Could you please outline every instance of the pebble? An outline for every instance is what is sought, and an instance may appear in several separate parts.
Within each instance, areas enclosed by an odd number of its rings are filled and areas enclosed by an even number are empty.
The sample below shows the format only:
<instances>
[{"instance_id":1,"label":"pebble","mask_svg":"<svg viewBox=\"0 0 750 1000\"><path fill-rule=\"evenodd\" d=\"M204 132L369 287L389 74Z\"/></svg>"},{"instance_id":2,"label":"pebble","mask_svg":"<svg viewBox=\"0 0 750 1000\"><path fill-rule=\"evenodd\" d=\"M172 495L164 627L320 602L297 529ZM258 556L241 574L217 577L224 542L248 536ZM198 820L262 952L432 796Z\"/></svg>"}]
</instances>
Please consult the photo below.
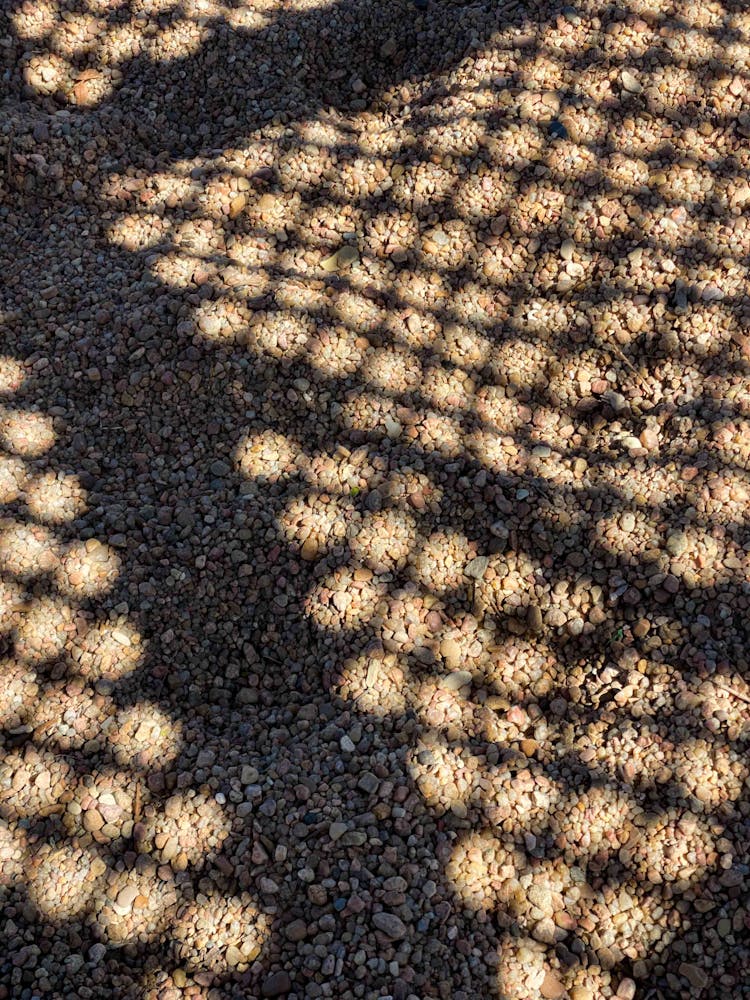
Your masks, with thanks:
<instances>
[{"instance_id":1,"label":"pebble","mask_svg":"<svg viewBox=\"0 0 750 1000\"><path fill-rule=\"evenodd\" d=\"M372 919L374 926L392 940L400 940L406 937L408 932L406 927L402 920L395 914L382 911L374 914Z\"/></svg>"},{"instance_id":2,"label":"pebble","mask_svg":"<svg viewBox=\"0 0 750 1000\"><path fill-rule=\"evenodd\" d=\"M261 991L263 997L276 997L285 995L292 989L292 982L289 974L285 971L278 971L267 976L263 981Z\"/></svg>"}]
</instances>

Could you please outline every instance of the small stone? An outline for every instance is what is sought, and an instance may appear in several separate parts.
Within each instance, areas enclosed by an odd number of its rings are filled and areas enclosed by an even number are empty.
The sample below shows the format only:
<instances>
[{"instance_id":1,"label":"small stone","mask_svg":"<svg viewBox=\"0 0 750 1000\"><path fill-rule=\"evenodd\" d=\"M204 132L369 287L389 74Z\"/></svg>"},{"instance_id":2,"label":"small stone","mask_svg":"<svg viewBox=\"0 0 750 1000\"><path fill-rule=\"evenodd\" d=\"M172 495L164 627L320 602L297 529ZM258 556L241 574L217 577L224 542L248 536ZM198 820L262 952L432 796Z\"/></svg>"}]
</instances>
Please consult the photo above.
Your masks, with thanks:
<instances>
[{"instance_id":1,"label":"small stone","mask_svg":"<svg viewBox=\"0 0 750 1000\"><path fill-rule=\"evenodd\" d=\"M380 780L371 772L364 772L357 782L358 788L359 788L369 794L373 794L378 788L380 784Z\"/></svg>"},{"instance_id":2,"label":"small stone","mask_svg":"<svg viewBox=\"0 0 750 1000\"><path fill-rule=\"evenodd\" d=\"M567 262L573 259L572 258L575 250L575 242L571 239L566 239L561 246L560 254L562 259Z\"/></svg>"},{"instance_id":3,"label":"small stone","mask_svg":"<svg viewBox=\"0 0 750 1000\"><path fill-rule=\"evenodd\" d=\"M229 215L230 219L235 219L240 215L247 205L247 194L241 193L231 199L229 209Z\"/></svg>"},{"instance_id":4,"label":"small stone","mask_svg":"<svg viewBox=\"0 0 750 1000\"><path fill-rule=\"evenodd\" d=\"M636 985L633 979L625 978L619 983L616 996L620 1000L633 1000L636 993Z\"/></svg>"},{"instance_id":5,"label":"small stone","mask_svg":"<svg viewBox=\"0 0 750 1000\"><path fill-rule=\"evenodd\" d=\"M138 894L138 890L133 885L127 885L118 894L116 901L119 907L125 910L130 910Z\"/></svg>"},{"instance_id":6,"label":"small stone","mask_svg":"<svg viewBox=\"0 0 750 1000\"><path fill-rule=\"evenodd\" d=\"M678 531L670 534L667 539L666 544L667 552L674 557L677 558L684 554L688 548L688 540L687 536L684 532Z\"/></svg>"},{"instance_id":7,"label":"small stone","mask_svg":"<svg viewBox=\"0 0 750 1000\"><path fill-rule=\"evenodd\" d=\"M464 571L466 576L479 581L483 578L489 564L489 556L477 556L468 562Z\"/></svg>"},{"instance_id":8,"label":"small stone","mask_svg":"<svg viewBox=\"0 0 750 1000\"><path fill-rule=\"evenodd\" d=\"M185 987L187 983L187 976L185 970L178 968L173 971L172 978L175 986L179 989L181 989Z\"/></svg>"},{"instance_id":9,"label":"small stone","mask_svg":"<svg viewBox=\"0 0 750 1000\"><path fill-rule=\"evenodd\" d=\"M533 929L532 934L535 940L550 945L555 943L556 937L556 927L552 918L546 917L537 923Z\"/></svg>"},{"instance_id":10,"label":"small stone","mask_svg":"<svg viewBox=\"0 0 750 1000\"><path fill-rule=\"evenodd\" d=\"M91 946L88 952L88 959L94 964L98 964L103 960L107 953L107 949L105 945L101 943L96 943Z\"/></svg>"},{"instance_id":11,"label":"small stone","mask_svg":"<svg viewBox=\"0 0 750 1000\"><path fill-rule=\"evenodd\" d=\"M637 94L642 92L643 88L637 78L628 70L623 70L621 76L622 84L625 90L630 93Z\"/></svg>"},{"instance_id":12,"label":"small stone","mask_svg":"<svg viewBox=\"0 0 750 1000\"><path fill-rule=\"evenodd\" d=\"M566 995L566 990L564 986L557 977L551 971L547 971L543 980L539 988L541 996L547 1000L558 1000Z\"/></svg>"},{"instance_id":13,"label":"small stone","mask_svg":"<svg viewBox=\"0 0 750 1000\"><path fill-rule=\"evenodd\" d=\"M307 935L307 926L304 921L300 919L296 919L287 926L284 932L286 938L293 943L301 942Z\"/></svg>"},{"instance_id":14,"label":"small stone","mask_svg":"<svg viewBox=\"0 0 750 1000\"><path fill-rule=\"evenodd\" d=\"M541 609L538 605L530 605L527 612L527 624L530 630L536 633L541 632L543 625L543 617Z\"/></svg>"},{"instance_id":15,"label":"small stone","mask_svg":"<svg viewBox=\"0 0 750 1000\"><path fill-rule=\"evenodd\" d=\"M262 984L261 991L263 997L275 997L283 995L287 993L291 990L292 984L289 974L285 971L279 971L273 973L265 978Z\"/></svg>"},{"instance_id":16,"label":"small stone","mask_svg":"<svg viewBox=\"0 0 750 1000\"><path fill-rule=\"evenodd\" d=\"M549 134L552 139L568 139L568 131L561 121L554 119L549 123Z\"/></svg>"},{"instance_id":17,"label":"small stone","mask_svg":"<svg viewBox=\"0 0 750 1000\"><path fill-rule=\"evenodd\" d=\"M679 967L679 971L680 975L687 979L691 986L697 989L704 989L709 981L707 973L699 966L693 963L682 962Z\"/></svg>"},{"instance_id":18,"label":"small stone","mask_svg":"<svg viewBox=\"0 0 750 1000\"><path fill-rule=\"evenodd\" d=\"M407 928L401 919L397 915L384 911L376 913L373 917L373 923L375 927L381 931L392 940L400 940L406 937L407 933Z\"/></svg>"},{"instance_id":19,"label":"small stone","mask_svg":"<svg viewBox=\"0 0 750 1000\"><path fill-rule=\"evenodd\" d=\"M229 967L234 967L242 963L244 960L242 953L235 945L229 945L226 951L226 962Z\"/></svg>"},{"instance_id":20,"label":"small stone","mask_svg":"<svg viewBox=\"0 0 750 1000\"><path fill-rule=\"evenodd\" d=\"M338 822L332 822L329 827L329 835L332 840L335 841L339 840L347 831L348 827L346 823Z\"/></svg>"},{"instance_id":21,"label":"small stone","mask_svg":"<svg viewBox=\"0 0 750 1000\"><path fill-rule=\"evenodd\" d=\"M240 774L240 779L243 786L255 784L259 778L259 773L258 769L250 765L243 765Z\"/></svg>"},{"instance_id":22,"label":"small stone","mask_svg":"<svg viewBox=\"0 0 750 1000\"><path fill-rule=\"evenodd\" d=\"M457 691L471 683L472 679L472 675L470 671L464 670L456 670L445 676L441 682L441 687L446 690L453 691Z\"/></svg>"}]
</instances>

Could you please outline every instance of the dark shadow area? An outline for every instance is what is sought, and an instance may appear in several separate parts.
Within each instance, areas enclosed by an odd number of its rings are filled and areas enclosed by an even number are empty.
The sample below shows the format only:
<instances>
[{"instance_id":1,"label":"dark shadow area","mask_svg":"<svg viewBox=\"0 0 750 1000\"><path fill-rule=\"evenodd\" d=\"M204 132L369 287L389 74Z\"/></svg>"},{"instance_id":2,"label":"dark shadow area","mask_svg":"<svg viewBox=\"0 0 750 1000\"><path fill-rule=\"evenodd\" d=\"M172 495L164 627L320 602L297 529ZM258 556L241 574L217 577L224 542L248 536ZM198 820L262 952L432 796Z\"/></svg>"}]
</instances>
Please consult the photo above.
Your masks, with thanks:
<instances>
[{"instance_id":1,"label":"dark shadow area","mask_svg":"<svg viewBox=\"0 0 750 1000\"><path fill-rule=\"evenodd\" d=\"M0 353L0 892L6 947L0 966L0 997L427 997L609 997L631 976L639 998L739 994L748 958L750 639L750 386L748 17L743 4L450 4L254 5L204 1L143 11L140 4L5 4L3 34Z\"/></svg>"}]
</instances>

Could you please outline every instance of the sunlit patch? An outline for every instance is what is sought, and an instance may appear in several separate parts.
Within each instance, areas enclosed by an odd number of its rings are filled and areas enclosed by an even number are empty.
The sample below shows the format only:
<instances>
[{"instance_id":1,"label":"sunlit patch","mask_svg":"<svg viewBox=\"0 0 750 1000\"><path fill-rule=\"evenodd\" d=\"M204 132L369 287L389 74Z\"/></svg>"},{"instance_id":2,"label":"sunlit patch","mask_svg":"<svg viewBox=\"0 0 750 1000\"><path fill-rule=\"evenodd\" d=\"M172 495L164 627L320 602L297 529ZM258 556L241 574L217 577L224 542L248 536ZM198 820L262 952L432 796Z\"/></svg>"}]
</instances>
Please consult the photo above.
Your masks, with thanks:
<instances>
[{"instance_id":1,"label":"sunlit patch","mask_svg":"<svg viewBox=\"0 0 750 1000\"><path fill-rule=\"evenodd\" d=\"M182 749L182 724L172 719L153 704L142 702L131 708L122 710L117 717L117 724L108 732L108 738L114 760L121 766L133 765L143 768L164 767L175 759Z\"/></svg>"},{"instance_id":2,"label":"sunlit patch","mask_svg":"<svg viewBox=\"0 0 750 1000\"><path fill-rule=\"evenodd\" d=\"M245 437L238 446L235 453L235 460L240 474L249 479L259 479L265 482L276 482L284 476L294 474L297 470L295 462L303 453L298 444L291 438L270 429Z\"/></svg>"},{"instance_id":3,"label":"sunlit patch","mask_svg":"<svg viewBox=\"0 0 750 1000\"><path fill-rule=\"evenodd\" d=\"M418 550L411 568L412 578L434 594L445 595L462 591L467 583L464 573L465 566L475 553L471 549L469 541L465 535L455 531L444 530L435 532L426 538Z\"/></svg>"},{"instance_id":4,"label":"sunlit patch","mask_svg":"<svg viewBox=\"0 0 750 1000\"><path fill-rule=\"evenodd\" d=\"M26 478L26 468L22 460L12 456L0 455L0 503L8 504L18 499L24 489Z\"/></svg>"},{"instance_id":5,"label":"sunlit patch","mask_svg":"<svg viewBox=\"0 0 750 1000\"><path fill-rule=\"evenodd\" d=\"M62 811L60 795L71 782L71 771L67 764L50 754L40 754L33 748L23 754L5 752L0 773L0 788L3 794L3 813L6 818L27 819L36 820Z\"/></svg>"},{"instance_id":6,"label":"sunlit patch","mask_svg":"<svg viewBox=\"0 0 750 1000\"><path fill-rule=\"evenodd\" d=\"M430 312L434 313L439 312L446 307L450 300L452 290L446 278L436 271L416 270L400 270L395 281L395 289L400 301L421 313Z\"/></svg>"},{"instance_id":7,"label":"sunlit patch","mask_svg":"<svg viewBox=\"0 0 750 1000\"><path fill-rule=\"evenodd\" d=\"M33 55L24 66L23 75L24 83L40 95L64 94L72 81L72 68L67 60L53 52L44 52Z\"/></svg>"},{"instance_id":8,"label":"sunlit patch","mask_svg":"<svg viewBox=\"0 0 750 1000\"><path fill-rule=\"evenodd\" d=\"M513 937L504 934L499 942L497 971L499 986L507 996L511 996L516 1000L533 1000L542 995L540 991L549 973L549 951L548 947L530 937Z\"/></svg>"},{"instance_id":9,"label":"sunlit patch","mask_svg":"<svg viewBox=\"0 0 750 1000\"><path fill-rule=\"evenodd\" d=\"M518 401L509 396L501 386L483 386L476 394L474 403L475 411L480 420L491 427L496 432L507 434L512 434L522 425L523 420Z\"/></svg>"},{"instance_id":10,"label":"sunlit patch","mask_svg":"<svg viewBox=\"0 0 750 1000\"><path fill-rule=\"evenodd\" d=\"M401 716L406 711L407 705L405 694L408 690L405 680L407 667L401 665L395 656L389 655L382 657L364 654L357 658L346 661L343 665L336 686L342 698L356 702L359 710L380 718Z\"/></svg>"},{"instance_id":11,"label":"sunlit patch","mask_svg":"<svg viewBox=\"0 0 750 1000\"><path fill-rule=\"evenodd\" d=\"M427 455L435 453L445 458L456 458L465 452L466 448L465 435L460 418L427 410L414 429L416 433L414 439Z\"/></svg>"},{"instance_id":12,"label":"sunlit patch","mask_svg":"<svg viewBox=\"0 0 750 1000\"><path fill-rule=\"evenodd\" d=\"M199 52L202 40L203 28L198 19L184 17L175 20L147 39L144 46L151 60L156 63L175 60L175 53L179 53L179 58L184 59Z\"/></svg>"},{"instance_id":13,"label":"sunlit patch","mask_svg":"<svg viewBox=\"0 0 750 1000\"><path fill-rule=\"evenodd\" d=\"M178 912L171 931L175 959L194 971L209 970L213 972L242 971L257 958L270 933L270 922L258 909L249 895L227 897L218 895L209 898L203 897L198 901L183 907Z\"/></svg>"},{"instance_id":14,"label":"sunlit patch","mask_svg":"<svg viewBox=\"0 0 750 1000\"><path fill-rule=\"evenodd\" d=\"M0 819L0 886L11 886L26 874L27 866L27 846L24 832L17 828L12 831L4 819Z\"/></svg>"},{"instance_id":15,"label":"sunlit patch","mask_svg":"<svg viewBox=\"0 0 750 1000\"><path fill-rule=\"evenodd\" d=\"M656 553L661 549L663 542L661 534L653 522L653 518L649 511L634 506L619 510L612 511L597 519L592 528L592 534L595 545L618 556L619 558L635 564L638 556L651 549Z\"/></svg>"},{"instance_id":16,"label":"sunlit patch","mask_svg":"<svg viewBox=\"0 0 750 1000\"><path fill-rule=\"evenodd\" d=\"M22 580L28 580L40 574L54 571L59 564L59 547L56 539L48 529L42 526L11 521L0 522L0 569Z\"/></svg>"},{"instance_id":17,"label":"sunlit patch","mask_svg":"<svg viewBox=\"0 0 750 1000\"><path fill-rule=\"evenodd\" d=\"M468 412L472 406L474 385L461 369L451 372L441 367L435 366L426 368L420 387L420 393L426 398L428 405L440 410L451 411Z\"/></svg>"},{"instance_id":18,"label":"sunlit patch","mask_svg":"<svg viewBox=\"0 0 750 1000\"><path fill-rule=\"evenodd\" d=\"M178 893L172 881L159 877L129 871L120 873L107 883L106 890L98 892L94 905L96 916L96 928L105 943L116 946L134 943L146 944L156 940L172 926L179 901Z\"/></svg>"},{"instance_id":19,"label":"sunlit patch","mask_svg":"<svg viewBox=\"0 0 750 1000\"><path fill-rule=\"evenodd\" d=\"M384 312L378 305L363 295L347 290L338 294L329 307L331 316L337 321L358 334L366 334L378 328L384 321Z\"/></svg>"},{"instance_id":20,"label":"sunlit patch","mask_svg":"<svg viewBox=\"0 0 750 1000\"><path fill-rule=\"evenodd\" d=\"M0 442L9 451L26 458L38 457L49 451L55 441L52 419L42 414L30 411L0 409Z\"/></svg>"},{"instance_id":21,"label":"sunlit patch","mask_svg":"<svg viewBox=\"0 0 750 1000\"><path fill-rule=\"evenodd\" d=\"M377 573L391 572L404 567L415 543L417 536L414 518L400 510L389 510L381 513L365 514L359 527L349 542L353 558Z\"/></svg>"},{"instance_id":22,"label":"sunlit patch","mask_svg":"<svg viewBox=\"0 0 750 1000\"><path fill-rule=\"evenodd\" d=\"M537 578L540 568L536 562L522 552L509 552L501 556L491 556L489 566L494 573L486 573L480 585L481 594L487 605L496 609L507 615L514 615L534 601L534 588L533 581Z\"/></svg>"},{"instance_id":23,"label":"sunlit patch","mask_svg":"<svg viewBox=\"0 0 750 1000\"><path fill-rule=\"evenodd\" d=\"M455 186L455 175L453 171L427 160L410 166L396 176L391 191L391 196L395 204L404 209L414 212L422 208L426 208L428 204L432 207L442 199L448 200ZM427 193L429 197L417 193L418 188ZM399 243L401 239L400 235L394 242Z\"/></svg>"},{"instance_id":24,"label":"sunlit patch","mask_svg":"<svg viewBox=\"0 0 750 1000\"><path fill-rule=\"evenodd\" d=\"M187 253L171 251L159 255L159 259L150 264L151 271L166 284L177 287L186 288L196 281L196 277L203 273L212 276L213 267L209 264L205 264L201 258Z\"/></svg>"},{"instance_id":25,"label":"sunlit patch","mask_svg":"<svg viewBox=\"0 0 750 1000\"><path fill-rule=\"evenodd\" d=\"M631 192L635 193L643 186L648 183L649 173L649 168L645 160L618 152L614 152L601 163L601 168L613 187L623 193Z\"/></svg>"},{"instance_id":26,"label":"sunlit patch","mask_svg":"<svg viewBox=\"0 0 750 1000\"><path fill-rule=\"evenodd\" d=\"M468 810L468 804L473 792L478 765L477 759L459 748L449 747L436 740L426 749L416 747L410 758L409 769L424 800L439 813L450 811L460 817L466 817ZM431 763L425 765L420 762L428 756Z\"/></svg>"},{"instance_id":27,"label":"sunlit patch","mask_svg":"<svg viewBox=\"0 0 750 1000\"><path fill-rule=\"evenodd\" d=\"M172 795L164 804L164 809L143 822L143 841L152 845L151 850L164 863L178 861L178 867L199 866L215 856L231 830L231 820L226 811L214 798L191 790L185 794Z\"/></svg>"},{"instance_id":28,"label":"sunlit patch","mask_svg":"<svg viewBox=\"0 0 750 1000\"><path fill-rule=\"evenodd\" d=\"M416 355L409 348L396 348L369 349L361 368L361 380L368 386L375 386L393 393L410 391L418 384L422 373L421 365Z\"/></svg>"},{"instance_id":29,"label":"sunlit patch","mask_svg":"<svg viewBox=\"0 0 750 1000\"><path fill-rule=\"evenodd\" d=\"M343 405L340 419L344 427L369 434L376 433L394 439L399 438L403 431L403 425L397 416L398 404L395 400L381 394L354 390L347 397Z\"/></svg>"},{"instance_id":30,"label":"sunlit patch","mask_svg":"<svg viewBox=\"0 0 750 1000\"><path fill-rule=\"evenodd\" d=\"M247 333L247 345L260 357L266 356L278 359L290 360L300 356L304 353L310 338L314 333L314 325L311 319L302 317L286 311L273 313L260 312L255 315Z\"/></svg>"},{"instance_id":31,"label":"sunlit patch","mask_svg":"<svg viewBox=\"0 0 750 1000\"><path fill-rule=\"evenodd\" d=\"M552 679L557 671L557 658L551 647L546 643L538 639L532 640L521 637L509 637L497 645L492 655L490 664L487 668L487 679L492 685L493 689L510 701L524 703L530 699L543 697L549 694L552 688Z\"/></svg>"},{"instance_id":32,"label":"sunlit patch","mask_svg":"<svg viewBox=\"0 0 750 1000\"><path fill-rule=\"evenodd\" d=\"M110 241L126 250L133 252L141 251L156 245L164 238L168 225L161 216L146 212L125 214L120 216L109 226L108 237Z\"/></svg>"},{"instance_id":33,"label":"sunlit patch","mask_svg":"<svg viewBox=\"0 0 750 1000\"><path fill-rule=\"evenodd\" d=\"M31 40L36 39L42 40L53 31L58 21L60 14L58 0L37 0L31 10L25 6L13 12L11 19L15 30L20 38Z\"/></svg>"},{"instance_id":34,"label":"sunlit patch","mask_svg":"<svg viewBox=\"0 0 750 1000\"><path fill-rule=\"evenodd\" d=\"M305 604L306 612L318 626L326 630L337 631L366 625L374 615L379 601L387 594L386 584L373 579L371 570L361 571L347 567L342 567L322 579L307 597Z\"/></svg>"},{"instance_id":35,"label":"sunlit patch","mask_svg":"<svg viewBox=\"0 0 750 1000\"><path fill-rule=\"evenodd\" d=\"M62 556L56 575L57 585L61 592L71 596L88 597L106 593L112 588L119 574L120 558L112 548L92 538L85 542L80 542L70 545Z\"/></svg>"},{"instance_id":36,"label":"sunlit patch","mask_svg":"<svg viewBox=\"0 0 750 1000\"><path fill-rule=\"evenodd\" d=\"M23 615L16 628L16 653L28 663L42 663L48 660L53 660L61 654L68 639L68 628L73 616L69 605L58 598L40 597L25 607Z\"/></svg>"},{"instance_id":37,"label":"sunlit patch","mask_svg":"<svg viewBox=\"0 0 750 1000\"><path fill-rule=\"evenodd\" d=\"M475 431L467 435L465 444L467 452L471 455L486 468L495 472L506 471L512 465L512 455L509 449L509 444L500 437L495 429L485 431Z\"/></svg>"},{"instance_id":38,"label":"sunlit patch","mask_svg":"<svg viewBox=\"0 0 750 1000\"><path fill-rule=\"evenodd\" d=\"M46 921L58 926L80 918L91 909L94 896L101 888L106 867L104 861L93 851L70 844L55 846L44 843L35 854L27 870L29 899Z\"/></svg>"},{"instance_id":39,"label":"sunlit patch","mask_svg":"<svg viewBox=\"0 0 750 1000\"><path fill-rule=\"evenodd\" d=\"M692 739L681 744L670 761L675 780L679 782L687 795L698 801L693 806L695 812L713 813L722 803L737 801L740 797L748 775L748 767L738 756L725 748L700 739Z\"/></svg>"},{"instance_id":40,"label":"sunlit patch","mask_svg":"<svg viewBox=\"0 0 750 1000\"><path fill-rule=\"evenodd\" d=\"M30 479L25 485L24 492L26 505L29 511L36 520L53 525L63 524L80 516L86 508L86 495L76 476L59 473L49 472ZM2 495L2 465L0 465L0 495Z\"/></svg>"},{"instance_id":41,"label":"sunlit patch","mask_svg":"<svg viewBox=\"0 0 750 1000\"><path fill-rule=\"evenodd\" d=\"M327 311L329 304L324 283L304 277L299 277L293 274L285 275L274 276L273 287L274 302L282 309L295 310L302 314L306 313L322 315Z\"/></svg>"},{"instance_id":42,"label":"sunlit patch","mask_svg":"<svg viewBox=\"0 0 750 1000\"><path fill-rule=\"evenodd\" d=\"M34 704L39 691L39 687L36 681L36 674L23 664L10 660L0 660L0 727L8 730L20 725L28 716L29 706Z\"/></svg>"},{"instance_id":43,"label":"sunlit patch","mask_svg":"<svg viewBox=\"0 0 750 1000\"><path fill-rule=\"evenodd\" d=\"M115 712L111 702L98 704L91 689L74 692L69 691L64 681L47 684L43 698L37 700L31 709L28 720L34 729L53 741L58 751L63 752L80 748L91 741L91 750L107 728L106 720Z\"/></svg>"},{"instance_id":44,"label":"sunlit patch","mask_svg":"<svg viewBox=\"0 0 750 1000\"><path fill-rule=\"evenodd\" d=\"M499 840L490 831L482 830L465 835L456 843L446 868L446 877L464 905L472 911L492 911L498 906L498 887L515 872L511 856Z\"/></svg>"},{"instance_id":45,"label":"sunlit patch","mask_svg":"<svg viewBox=\"0 0 750 1000\"><path fill-rule=\"evenodd\" d=\"M362 363L367 344L357 333L345 327L323 327L308 341L308 353L307 360L314 372L329 378L343 378L354 374Z\"/></svg>"},{"instance_id":46,"label":"sunlit patch","mask_svg":"<svg viewBox=\"0 0 750 1000\"><path fill-rule=\"evenodd\" d=\"M497 288L505 289L514 284L527 274L531 266L530 253L519 241L512 241L506 238L502 238L492 246L484 246L478 250L477 272L477 278Z\"/></svg>"},{"instance_id":47,"label":"sunlit patch","mask_svg":"<svg viewBox=\"0 0 750 1000\"><path fill-rule=\"evenodd\" d=\"M331 547L342 542L346 536L347 517L353 510L353 503L312 494L306 497L297 497L291 500L279 517L278 522L282 532L290 542L301 547L302 558L311 561L324 553Z\"/></svg>"},{"instance_id":48,"label":"sunlit patch","mask_svg":"<svg viewBox=\"0 0 750 1000\"><path fill-rule=\"evenodd\" d=\"M18 391L25 379L25 371L23 365L13 357L5 356L0 356L0 394L12 394Z\"/></svg>"},{"instance_id":49,"label":"sunlit patch","mask_svg":"<svg viewBox=\"0 0 750 1000\"><path fill-rule=\"evenodd\" d=\"M338 449L333 453L320 452L309 456L305 455L299 464L303 468L306 480L313 489L322 493L327 492L334 495L345 494L355 495L361 490L367 487L367 481L363 479L363 466L352 460L353 455L347 458L345 450ZM367 450L364 446L358 453L362 457L367 454Z\"/></svg>"},{"instance_id":50,"label":"sunlit patch","mask_svg":"<svg viewBox=\"0 0 750 1000\"><path fill-rule=\"evenodd\" d=\"M639 830L640 836L630 853L630 866L653 885L681 881L689 884L697 880L716 859L715 839L704 820L694 813L686 811L676 818L668 816L654 818Z\"/></svg>"},{"instance_id":51,"label":"sunlit patch","mask_svg":"<svg viewBox=\"0 0 750 1000\"><path fill-rule=\"evenodd\" d=\"M143 654L143 645L140 635L126 624L114 625L102 622L94 624L82 635L78 634L74 636L70 655L77 673L84 678L95 681L101 678L114 681L130 675L140 664Z\"/></svg>"},{"instance_id":52,"label":"sunlit patch","mask_svg":"<svg viewBox=\"0 0 750 1000\"><path fill-rule=\"evenodd\" d=\"M254 202L249 203L247 211L252 223L262 230L273 233L293 224L302 207L302 199L300 193L296 192L274 193L268 192L260 194Z\"/></svg>"}]
</instances>

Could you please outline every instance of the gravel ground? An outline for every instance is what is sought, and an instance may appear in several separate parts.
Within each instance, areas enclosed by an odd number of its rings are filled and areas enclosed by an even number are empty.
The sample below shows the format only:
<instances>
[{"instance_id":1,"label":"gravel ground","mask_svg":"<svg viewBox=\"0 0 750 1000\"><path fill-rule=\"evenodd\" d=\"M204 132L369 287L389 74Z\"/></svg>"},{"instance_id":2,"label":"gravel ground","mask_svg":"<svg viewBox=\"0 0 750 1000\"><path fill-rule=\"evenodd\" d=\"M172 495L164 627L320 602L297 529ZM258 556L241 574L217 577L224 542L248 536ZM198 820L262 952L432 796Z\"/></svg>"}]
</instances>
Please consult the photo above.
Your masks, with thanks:
<instances>
[{"instance_id":1,"label":"gravel ground","mask_svg":"<svg viewBox=\"0 0 750 1000\"><path fill-rule=\"evenodd\" d=\"M738 998L750 995L750 519L750 15L743 0L643 0L476 4L297 0L28 0L2 3L0 153L0 891L0 1000L310 998L385 1000Z\"/></svg>"}]
</instances>

